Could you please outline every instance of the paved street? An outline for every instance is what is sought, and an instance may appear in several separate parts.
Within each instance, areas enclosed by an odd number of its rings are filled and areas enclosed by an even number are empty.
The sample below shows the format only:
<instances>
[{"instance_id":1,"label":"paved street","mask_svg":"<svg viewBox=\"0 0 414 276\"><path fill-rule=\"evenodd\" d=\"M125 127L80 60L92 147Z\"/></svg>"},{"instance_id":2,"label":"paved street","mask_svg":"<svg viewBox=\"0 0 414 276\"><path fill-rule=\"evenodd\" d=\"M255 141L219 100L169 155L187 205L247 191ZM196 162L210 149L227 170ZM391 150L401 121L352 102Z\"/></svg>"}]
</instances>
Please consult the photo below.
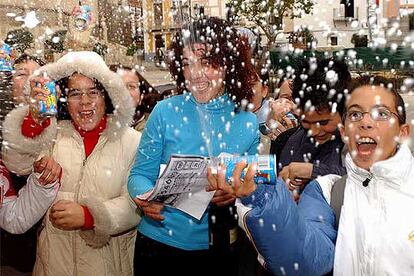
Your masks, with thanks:
<instances>
[{"instance_id":1,"label":"paved street","mask_svg":"<svg viewBox=\"0 0 414 276\"><path fill-rule=\"evenodd\" d=\"M163 68L155 66L155 62L149 62L141 61L138 64L140 67L139 73L153 86L157 86L162 85L169 84L173 83L168 68Z\"/></svg>"},{"instance_id":2,"label":"paved street","mask_svg":"<svg viewBox=\"0 0 414 276\"><path fill-rule=\"evenodd\" d=\"M145 70L140 72L147 80L151 85L155 87L156 86L168 84L172 82L170 74L168 70L164 70L156 69L148 67L145 67Z\"/></svg>"}]
</instances>

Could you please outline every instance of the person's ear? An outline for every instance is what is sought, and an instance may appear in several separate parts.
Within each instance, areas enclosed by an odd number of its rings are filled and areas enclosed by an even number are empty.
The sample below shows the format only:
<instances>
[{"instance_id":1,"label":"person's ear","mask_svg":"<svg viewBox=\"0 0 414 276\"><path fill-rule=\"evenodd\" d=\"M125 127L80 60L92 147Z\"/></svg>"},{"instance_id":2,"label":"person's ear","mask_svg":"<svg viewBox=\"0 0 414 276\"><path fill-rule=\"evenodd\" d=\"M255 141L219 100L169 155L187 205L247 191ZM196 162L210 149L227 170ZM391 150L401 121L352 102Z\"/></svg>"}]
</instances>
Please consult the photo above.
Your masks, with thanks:
<instances>
[{"instance_id":1,"label":"person's ear","mask_svg":"<svg viewBox=\"0 0 414 276\"><path fill-rule=\"evenodd\" d=\"M399 139L402 141L404 141L408 139L410 134L410 125L408 124L402 124L400 127L399 135Z\"/></svg>"},{"instance_id":2,"label":"person's ear","mask_svg":"<svg viewBox=\"0 0 414 276\"><path fill-rule=\"evenodd\" d=\"M263 99L267 98L269 89L268 85L262 84L262 97Z\"/></svg>"}]
</instances>

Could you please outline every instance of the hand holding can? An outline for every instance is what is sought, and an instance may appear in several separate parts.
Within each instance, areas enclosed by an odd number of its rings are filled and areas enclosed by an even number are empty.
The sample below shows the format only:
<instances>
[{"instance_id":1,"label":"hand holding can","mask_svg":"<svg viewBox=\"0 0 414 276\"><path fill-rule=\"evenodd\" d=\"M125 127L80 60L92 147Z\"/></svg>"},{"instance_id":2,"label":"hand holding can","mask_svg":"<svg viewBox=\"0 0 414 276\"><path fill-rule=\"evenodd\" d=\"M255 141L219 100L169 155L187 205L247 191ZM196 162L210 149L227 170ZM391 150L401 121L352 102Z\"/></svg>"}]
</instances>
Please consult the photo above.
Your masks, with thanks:
<instances>
[{"instance_id":1,"label":"hand holding can","mask_svg":"<svg viewBox=\"0 0 414 276\"><path fill-rule=\"evenodd\" d=\"M57 115L57 90L55 82L46 76L39 76L33 78L30 83L31 88L31 92L30 97L31 97L30 106L31 114L34 119L39 121L43 121L43 118L52 117Z\"/></svg>"},{"instance_id":2,"label":"hand holding can","mask_svg":"<svg viewBox=\"0 0 414 276\"><path fill-rule=\"evenodd\" d=\"M226 181L230 182L233 176L233 172L238 163L246 163L247 165L256 164L256 168L254 178L256 184L276 184L277 175L276 166L277 164L275 155L248 155L246 156L224 156L212 158L211 163L211 167L214 173L216 171L219 164L226 167ZM241 179L243 180L248 169L248 165L241 173Z\"/></svg>"}]
</instances>

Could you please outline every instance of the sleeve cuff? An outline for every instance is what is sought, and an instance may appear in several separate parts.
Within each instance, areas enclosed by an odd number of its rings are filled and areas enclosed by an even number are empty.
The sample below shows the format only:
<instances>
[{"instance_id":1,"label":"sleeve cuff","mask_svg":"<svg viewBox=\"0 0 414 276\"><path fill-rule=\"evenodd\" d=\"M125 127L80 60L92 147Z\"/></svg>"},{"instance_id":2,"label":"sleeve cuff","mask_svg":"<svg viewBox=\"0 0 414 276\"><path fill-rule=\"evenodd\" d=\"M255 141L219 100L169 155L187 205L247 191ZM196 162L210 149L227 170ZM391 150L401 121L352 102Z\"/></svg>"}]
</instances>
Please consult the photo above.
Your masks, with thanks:
<instances>
[{"instance_id":1,"label":"sleeve cuff","mask_svg":"<svg viewBox=\"0 0 414 276\"><path fill-rule=\"evenodd\" d=\"M49 126L51 122L50 118L48 118L41 123L40 124L38 123L34 120L29 111L29 114L24 118L23 123L21 127L22 134L26 137L31 138L33 138L39 135L43 132L43 130Z\"/></svg>"},{"instance_id":2,"label":"sleeve cuff","mask_svg":"<svg viewBox=\"0 0 414 276\"><path fill-rule=\"evenodd\" d=\"M41 187L45 189L51 189L58 188L60 183L60 179L55 181L55 182L48 184L44 185L39 182L39 178L41 177L41 173L38 173L32 172L32 174L29 178L31 177L32 180L35 185Z\"/></svg>"},{"instance_id":3,"label":"sleeve cuff","mask_svg":"<svg viewBox=\"0 0 414 276\"><path fill-rule=\"evenodd\" d=\"M80 206L83 208L84 216L84 224L82 228L84 230L92 230L94 227L94 219L92 215L87 206L83 205Z\"/></svg>"},{"instance_id":4,"label":"sleeve cuff","mask_svg":"<svg viewBox=\"0 0 414 276\"><path fill-rule=\"evenodd\" d=\"M312 179L316 179L318 177L322 175L321 172L320 168L320 164L317 164L313 163L313 166L311 176Z\"/></svg>"},{"instance_id":5,"label":"sleeve cuff","mask_svg":"<svg viewBox=\"0 0 414 276\"><path fill-rule=\"evenodd\" d=\"M246 206L251 206L260 204L265 198L265 185L268 185L266 184L258 184L254 192L249 196L242 198L241 199L242 204Z\"/></svg>"},{"instance_id":6,"label":"sleeve cuff","mask_svg":"<svg viewBox=\"0 0 414 276\"><path fill-rule=\"evenodd\" d=\"M93 248L101 248L107 244L111 240L110 232L113 227L110 215L102 201L100 199L93 197L89 197L82 200L81 205L87 206L88 210L93 218L94 221L92 229L84 229L83 227L79 233L81 237L86 243L89 246Z\"/></svg>"}]
</instances>

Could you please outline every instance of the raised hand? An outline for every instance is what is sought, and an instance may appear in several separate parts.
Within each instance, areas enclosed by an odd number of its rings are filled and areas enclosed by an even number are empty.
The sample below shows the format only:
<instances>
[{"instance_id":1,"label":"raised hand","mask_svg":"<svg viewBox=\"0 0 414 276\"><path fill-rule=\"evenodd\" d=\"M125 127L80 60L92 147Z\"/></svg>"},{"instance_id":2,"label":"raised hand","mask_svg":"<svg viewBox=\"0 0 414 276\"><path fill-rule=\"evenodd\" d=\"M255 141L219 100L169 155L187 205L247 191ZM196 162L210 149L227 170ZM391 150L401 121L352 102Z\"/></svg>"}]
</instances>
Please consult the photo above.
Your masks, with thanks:
<instances>
[{"instance_id":1,"label":"raised hand","mask_svg":"<svg viewBox=\"0 0 414 276\"><path fill-rule=\"evenodd\" d=\"M61 166L51 157L45 156L38 160L33 163L34 172L42 174L41 175L39 179L40 184L45 185L47 185L53 183L57 180L58 180L61 174L62 170Z\"/></svg>"}]
</instances>

